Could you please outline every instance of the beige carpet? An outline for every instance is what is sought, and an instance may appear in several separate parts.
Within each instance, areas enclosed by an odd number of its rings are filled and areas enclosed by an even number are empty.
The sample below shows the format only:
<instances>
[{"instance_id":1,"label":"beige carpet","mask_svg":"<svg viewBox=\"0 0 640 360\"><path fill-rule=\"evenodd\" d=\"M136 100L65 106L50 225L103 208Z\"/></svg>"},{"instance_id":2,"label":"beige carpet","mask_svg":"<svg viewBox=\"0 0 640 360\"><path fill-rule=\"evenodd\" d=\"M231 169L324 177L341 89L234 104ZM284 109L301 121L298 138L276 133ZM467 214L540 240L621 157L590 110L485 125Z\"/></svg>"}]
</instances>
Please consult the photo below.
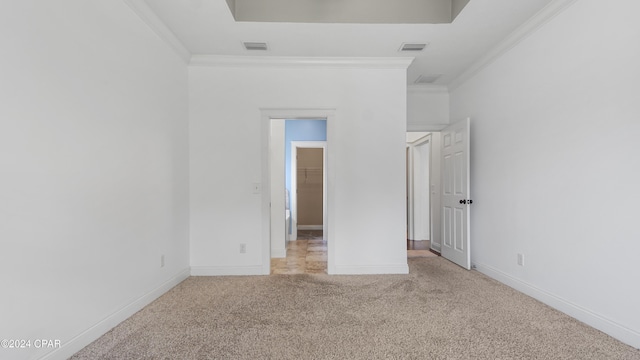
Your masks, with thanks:
<instances>
[{"instance_id":1,"label":"beige carpet","mask_svg":"<svg viewBox=\"0 0 640 360\"><path fill-rule=\"evenodd\" d=\"M357 276L302 275L281 275L246 277L191 277L75 355L74 359L640 359L639 351L474 271L466 271L439 257L409 259L411 275Z\"/></svg>"}]
</instances>

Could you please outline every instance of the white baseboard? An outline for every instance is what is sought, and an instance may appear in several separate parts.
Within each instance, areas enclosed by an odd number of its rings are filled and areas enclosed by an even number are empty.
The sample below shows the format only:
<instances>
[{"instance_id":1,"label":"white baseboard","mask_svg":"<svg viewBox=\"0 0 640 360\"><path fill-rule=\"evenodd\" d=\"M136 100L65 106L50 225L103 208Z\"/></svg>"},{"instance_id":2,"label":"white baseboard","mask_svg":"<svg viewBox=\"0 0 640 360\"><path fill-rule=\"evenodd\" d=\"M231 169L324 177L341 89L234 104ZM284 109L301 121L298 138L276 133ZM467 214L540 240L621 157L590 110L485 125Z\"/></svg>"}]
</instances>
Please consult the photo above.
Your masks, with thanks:
<instances>
[{"instance_id":1,"label":"white baseboard","mask_svg":"<svg viewBox=\"0 0 640 360\"><path fill-rule=\"evenodd\" d=\"M297 226L298 230L323 230L323 225L299 225Z\"/></svg>"},{"instance_id":2,"label":"white baseboard","mask_svg":"<svg viewBox=\"0 0 640 360\"><path fill-rule=\"evenodd\" d=\"M363 275L386 274L408 274L409 272L408 264L404 264L386 265L339 265L335 265L333 269L329 269L329 274L334 275Z\"/></svg>"},{"instance_id":3,"label":"white baseboard","mask_svg":"<svg viewBox=\"0 0 640 360\"><path fill-rule=\"evenodd\" d=\"M541 289L537 287L518 279L490 266L475 263L476 269L482 273L548 305L617 339L627 344L636 348L640 348L640 333L615 322L603 316Z\"/></svg>"},{"instance_id":4,"label":"white baseboard","mask_svg":"<svg viewBox=\"0 0 640 360\"><path fill-rule=\"evenodd\" d=\"M120 309L67 342L63 343L61 347L51 352L40 358L42 360L48 360L67 359L82 349L143 308L158 298L189 277L189 268L181 271L171 278L159 286Z\"/></svg>"},{"instance_id":5,"label":"white baseboard","mask_svg":"<svg viewBox=\"0 0 640 360\"><path fill-rule=\"evenodd\" d=\"M191 266L191 276L233 276L256 275L264 275L263 265L258 265L254 266Z\"/></svg>"},{"instance_id":6,"label":"white baseboard","mask_svg":"<svg viewBox=\"0 0 640 360\"><path fill-rule=\"evenodd\" d=\"M286 249L285 249L279 248L281 249L271 249L271 258L286 258Z\"/></svg>"}]
</instances>

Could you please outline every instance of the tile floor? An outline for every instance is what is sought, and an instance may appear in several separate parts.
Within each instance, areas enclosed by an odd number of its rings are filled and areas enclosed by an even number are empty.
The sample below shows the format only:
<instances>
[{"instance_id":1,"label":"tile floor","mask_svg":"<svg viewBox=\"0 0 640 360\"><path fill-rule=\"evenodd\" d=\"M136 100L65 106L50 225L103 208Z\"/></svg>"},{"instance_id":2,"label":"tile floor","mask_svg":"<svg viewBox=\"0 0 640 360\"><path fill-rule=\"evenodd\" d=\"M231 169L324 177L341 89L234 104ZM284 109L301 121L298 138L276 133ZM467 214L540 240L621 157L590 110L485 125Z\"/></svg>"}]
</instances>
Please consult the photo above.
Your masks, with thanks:
<instances>
[{"instance_id":1,"label":"tile floor","mask_svg":"<svg viewBox=\"0 0 640 360\"><path fill-rule=\"evenodd\" d=\"M429 250L430 248L430 240L422 241L407 240L407 250Z\"/></svg>"},{"instance_id":2,"label":"tile floor","mask_svg":"<svg viewBox=\"0 0 640 360\"><path fill-rule=\"evenodd\" d=\"M430 241L421 241L407 240L407 254L408 258L425 257L434 257L438 255L430 250Z\"/></svg>"},{"instance_id":3,"label":"tile floor","mask_svg":"<svg viewBox=\"0 0 640 360\"><path fill-rule=\"evenodd\" d=\"M287 258L275 258L271 260L271 274L327 274L327 246L326 242L322 240L322 230L298 231L298 236L296 241L290 241L287 246ZM415 241L407 240L407 258L439 256L429 250L430 246L430 241Z\"/></svg>"},{"instance_id":4,"label":"tile floor","mask_svg":"<svg viewBox=\"0 0 640 360\"><path fill-rule=\"evenodd\" d=\"M311 231L299 231L297 240L289 242L287 246L287 254L286 258L277 258L271 259L271 274L327 274L327 244L322 238L322 230L313 230Z\"/></svg>"}]
</instances>

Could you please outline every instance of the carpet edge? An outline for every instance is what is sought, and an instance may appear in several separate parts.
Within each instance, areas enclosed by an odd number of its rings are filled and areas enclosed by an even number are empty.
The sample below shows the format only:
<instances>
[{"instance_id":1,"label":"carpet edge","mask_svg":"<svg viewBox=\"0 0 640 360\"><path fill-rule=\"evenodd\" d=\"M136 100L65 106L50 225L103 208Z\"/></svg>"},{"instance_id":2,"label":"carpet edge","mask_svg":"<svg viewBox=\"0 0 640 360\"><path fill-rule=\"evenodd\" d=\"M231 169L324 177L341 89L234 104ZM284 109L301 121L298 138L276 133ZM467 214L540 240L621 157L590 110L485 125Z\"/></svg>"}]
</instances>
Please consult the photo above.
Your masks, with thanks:
<instances>
[{"instance_id":1,"label":"carpet edge","mask_svg":"<svg viewBox=\"0 0 640 360\"><path fill-rule=\"evenodd\" d=\"M478 263L474 263L477 270L485 275L533 298L592 327L603 332L620 341L637 349L640 349L640 333L633 330L606 317L556 295L548 292L524 281L514 277L488 265Z\"/></svg>"},{"instance_id":2,"label":"carpet edge","mask_svg":"<svg viewBox=\"0 0 640 360\"><path fill-rule=\"evenodd\" d=\"M190 268L187 267L165 281L161 284L106 317L102 320L80 333L57 349L44 355L40 360L48 360L67 359L93 342L146 306L160 297L179 284L190 276Z\"/></svg>"}]
</instances>

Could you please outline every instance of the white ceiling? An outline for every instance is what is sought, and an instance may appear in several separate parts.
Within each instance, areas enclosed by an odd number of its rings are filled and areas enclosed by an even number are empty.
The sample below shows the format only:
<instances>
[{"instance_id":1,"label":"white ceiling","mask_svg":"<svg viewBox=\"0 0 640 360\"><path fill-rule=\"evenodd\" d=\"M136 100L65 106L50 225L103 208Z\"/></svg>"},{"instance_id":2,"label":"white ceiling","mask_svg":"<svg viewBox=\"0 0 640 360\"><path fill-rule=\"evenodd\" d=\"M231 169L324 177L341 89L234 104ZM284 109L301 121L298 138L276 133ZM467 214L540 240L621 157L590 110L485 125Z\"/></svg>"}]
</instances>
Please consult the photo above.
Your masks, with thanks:
<instances>
[{"instance_id":1,"label":"white ceiling","mask_svg":"<svg viewBox=\"0 0 640 360\"><path fill-rule=\"evenodd\" d=\"M192 55L276 56L291 57L385 57L416 56L408 71L408 84L412 84L420 75L443 74L434 85L447 85L471 65L553 0L472 0L451 24L344 24L235 22L225 0L144 0L148 6ZM429 42L426 49L420 52L400 53L399 48L405 42ZM241 43L246 42L268 42L269 51L246 51Z\"/></svg>"}]
</instances>

